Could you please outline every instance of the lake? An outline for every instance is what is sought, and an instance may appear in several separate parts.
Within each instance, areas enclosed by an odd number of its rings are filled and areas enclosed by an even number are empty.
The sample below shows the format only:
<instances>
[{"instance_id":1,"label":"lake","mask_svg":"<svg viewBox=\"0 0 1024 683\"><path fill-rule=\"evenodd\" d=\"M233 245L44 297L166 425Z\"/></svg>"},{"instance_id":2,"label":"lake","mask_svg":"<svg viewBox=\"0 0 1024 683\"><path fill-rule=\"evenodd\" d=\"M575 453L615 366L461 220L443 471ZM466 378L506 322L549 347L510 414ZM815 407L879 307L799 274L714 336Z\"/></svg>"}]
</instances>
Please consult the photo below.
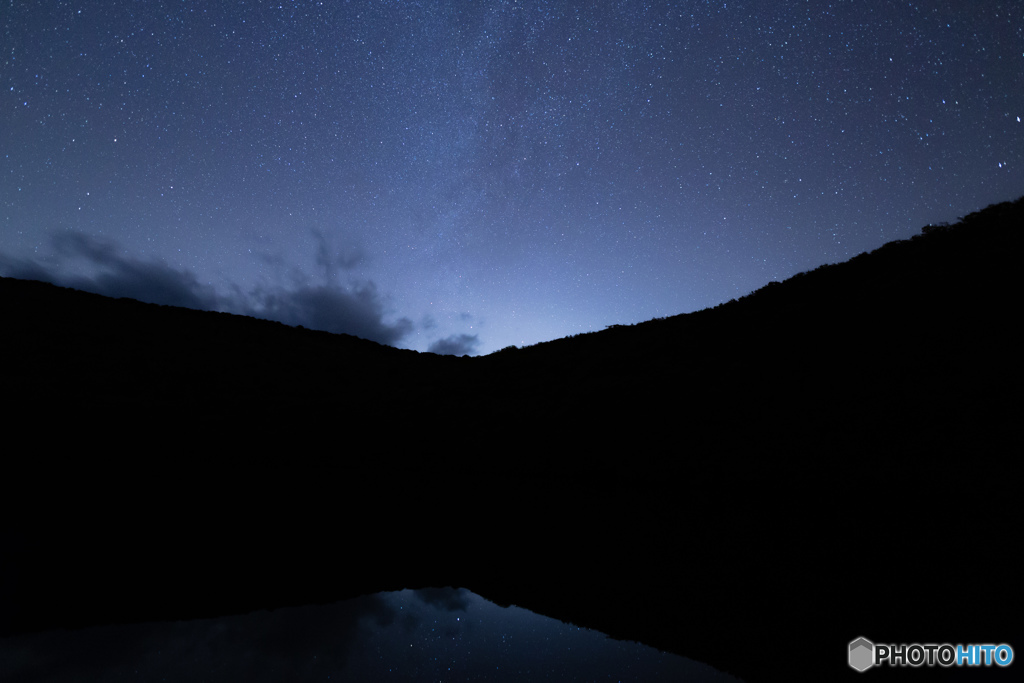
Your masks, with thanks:
<instances>
[{"instance_id":1,"label":"lake","mask_svg":"<svg viewBox=\"0 0 1024 683\"><path fill-rule=\"evenodd\" d=\"M285 608L214 619L104 626L78 630L64 630L0 639L0 679L10 683L18 681L338 681L670 681L733 682L739 680L699 663L634 643L620 641L515 607L503 608L467 590L446 588L382 593L327 605Z\"/></svg>"}]
</instances>

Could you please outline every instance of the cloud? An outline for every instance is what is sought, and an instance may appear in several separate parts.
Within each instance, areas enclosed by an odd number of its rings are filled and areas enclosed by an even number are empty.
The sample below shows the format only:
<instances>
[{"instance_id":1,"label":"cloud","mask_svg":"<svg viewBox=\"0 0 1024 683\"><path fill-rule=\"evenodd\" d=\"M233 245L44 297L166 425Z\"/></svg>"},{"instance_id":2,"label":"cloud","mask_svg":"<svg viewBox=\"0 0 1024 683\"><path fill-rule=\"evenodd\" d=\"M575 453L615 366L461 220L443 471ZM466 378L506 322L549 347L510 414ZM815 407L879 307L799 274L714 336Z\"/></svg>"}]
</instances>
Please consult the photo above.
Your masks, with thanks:
<instances>
[{"instance_id":1,"label":"cloud","mask_svg":"<svg viewBox=\"0 0 1024 683\"><path fill-rule=\"evenodd\" d=\"M115 244L77 233L58 233L50 239L56 256L45 262L12 258L0 253L0 271L9 277L50 282L54 284L117 298L132 298L144 302L208 310L218 310L219 299L211 286L201 284L192 272L175 270L160 260L143 261L121 255ZM68 262L85 261L93 272L91 276L64 275Z\"/></svg>"},{"instance_id":2,"label":"cloud","mask_svg":"<svg viewBox=\"0 0 1024 683\"><path fill-rule=\"evenodd\" d=\"M25 280L33 280L50 282L58 284L49 270L38 263L31 260L12 258L0 252L0 272L3 276L8 277Z\"/></svg>"},{"instance_id":3,"label":"cloud","mask_svg":"<svg viewBox=\"0 0 1024 683\"><path fill-rule=\"evenodd\" d=\"M474 353L476 348L479 344L479 340L478 335L460 334L457 335L453 334L446 338L438 340L433 343L428 347L428 351L434 353L444 355L464 355Z\"/></svg>"},{"instance_id":4,"label":"cloud","mask_svg":"<svg viewBox=\"0 0 1024 683\"><path fill-rule=\"evenodd\" d=\"M201 284L191 272L173 269L164 262L156 260L144 261L120 255L114 243L99 240L77 233L61 233L53 237L52 245L60 257L84 259L95 267L96 273L91 277L66 278L58 284L117 298L125 297L151 303L207 310L218 310L219 299L211 286ZM61 279L55 276L52 281Z\"/></svg>"},{"instance_id":5,"label":"cloud","mask_svg":"<svg viewBox=\"0 0 1024 683\"><path fill-rule=\"evenodd\" d=\"M330 257L324 239L316 256L318 266L325 268L325 285L312 285L307 281L294 283L290 289L280 286L257 288L247 293L234 286L230 295L219 295L212 286L202 284L191 271L176 269L157 259L144 260L126 256L115 243L72 232L54 234L50 241L55 255L42 262L8 257L0 252L0 273L15 278L38 280L117 298L126 297L145 302L205 310L224 311L278 321L290 325L352 335L389 345L396 345L414 329L412 321L403 317L392 323L385 322L385 305L373 282L369 281L344 286L330 281L333 267L347 268L363 258L354 252L346 256ZM76 262L85 264L88 275L65 275Z\"/></svg>"},{"instance_id":6,"label":"cloud","mask_svg":"<svg viewBox=\"0 0 1024 683\"><path fill-rule=\"evenodd\" d=\"M368 282L349 289L331 286L310 286L289 290L255 290L250 297L254 305L247 309L246 314L279 321L289 325L297 325L335 333L345 333L392 346L413 331L413 324L408 318L402 318L392 324L385 323L383 305L372 282Z\"/></svg>"},{"instance_id":7,"label":"cloud","mask_svg":"<svg viewBox=\"0 0 1024 683\"><path fill-rule=\"evenodd\" d=\"M326 238L320 231L315 229L311 231L317 243L315 259L316 265L323 270L325 281L329 284L334 282L338 269L351 270L364 261L364 254L359 248L355 247L334 254Z\"/></svg>"}]
</instances>

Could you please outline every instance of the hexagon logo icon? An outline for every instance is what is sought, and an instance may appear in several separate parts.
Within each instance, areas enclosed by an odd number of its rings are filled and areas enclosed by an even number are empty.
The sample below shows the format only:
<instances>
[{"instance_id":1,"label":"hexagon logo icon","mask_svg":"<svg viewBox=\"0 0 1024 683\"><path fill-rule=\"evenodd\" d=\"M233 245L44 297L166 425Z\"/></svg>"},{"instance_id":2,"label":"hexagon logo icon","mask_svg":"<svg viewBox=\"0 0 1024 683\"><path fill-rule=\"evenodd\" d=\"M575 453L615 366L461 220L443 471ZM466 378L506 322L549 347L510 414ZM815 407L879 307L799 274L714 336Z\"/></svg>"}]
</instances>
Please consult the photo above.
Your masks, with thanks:
<instances>
[{"instance_id":1,"label":"hexagon logo icon","mask_svg":"<svg viewBox=\"0 0 1024 683\"><path fill-rule=\"evenodd\" d=\"M863 637L860 637L849 643L848 661L850 666L861 673L874 665L874 644Z\"/></svg>"}]
</instances>

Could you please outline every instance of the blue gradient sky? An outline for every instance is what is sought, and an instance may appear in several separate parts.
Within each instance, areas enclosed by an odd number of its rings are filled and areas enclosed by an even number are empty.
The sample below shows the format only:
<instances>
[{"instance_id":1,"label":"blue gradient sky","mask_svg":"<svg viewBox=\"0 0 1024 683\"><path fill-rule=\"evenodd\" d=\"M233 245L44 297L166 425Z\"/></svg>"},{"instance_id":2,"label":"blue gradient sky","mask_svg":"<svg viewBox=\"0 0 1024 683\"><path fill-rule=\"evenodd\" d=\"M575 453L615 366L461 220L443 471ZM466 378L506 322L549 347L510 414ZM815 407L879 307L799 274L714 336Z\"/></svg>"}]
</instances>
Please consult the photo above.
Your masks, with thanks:
<instances>
[{"instance_id":1,"label":"blue gradient sky","mask_svg":"<svg viewBox=\"0 0 1024 683\"><path fill-rule=\"evenodd\" d=\"M1010 2L634 2L594 4L543 2L135 2L3 3L0 92L0 274L52 280L105 293L256 315L363 336L406 348L478 353L709 307L822 263L839 261L1024 192L1024 7Z\"/></svg>"}]
</instances>

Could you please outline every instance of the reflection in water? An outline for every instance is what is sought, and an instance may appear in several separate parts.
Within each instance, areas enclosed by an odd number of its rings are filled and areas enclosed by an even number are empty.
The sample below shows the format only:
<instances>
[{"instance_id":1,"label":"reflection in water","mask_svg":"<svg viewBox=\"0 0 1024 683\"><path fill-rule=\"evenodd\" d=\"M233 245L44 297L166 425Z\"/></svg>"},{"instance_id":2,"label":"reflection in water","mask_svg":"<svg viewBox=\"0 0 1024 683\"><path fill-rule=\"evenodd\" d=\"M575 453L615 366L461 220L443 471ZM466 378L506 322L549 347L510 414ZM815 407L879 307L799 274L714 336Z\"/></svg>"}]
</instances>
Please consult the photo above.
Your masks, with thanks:
<instances>
[{"instance_id":1,"label":"reflection in water","mask_svg":"<svg viewBox=\"0 0 1024 683\"><path fill-rule=\"evenodd\" d=\"M736 681L705 665L644 646L611 640L602 634L573 626L514 607L502 608L466 590L432 589L379 594L329 605L262 611L243 616L182 622L101 627L0 639L0 681L185 681L512 681L543 679L557 681Z\"/></svg>"}]
</instances>

